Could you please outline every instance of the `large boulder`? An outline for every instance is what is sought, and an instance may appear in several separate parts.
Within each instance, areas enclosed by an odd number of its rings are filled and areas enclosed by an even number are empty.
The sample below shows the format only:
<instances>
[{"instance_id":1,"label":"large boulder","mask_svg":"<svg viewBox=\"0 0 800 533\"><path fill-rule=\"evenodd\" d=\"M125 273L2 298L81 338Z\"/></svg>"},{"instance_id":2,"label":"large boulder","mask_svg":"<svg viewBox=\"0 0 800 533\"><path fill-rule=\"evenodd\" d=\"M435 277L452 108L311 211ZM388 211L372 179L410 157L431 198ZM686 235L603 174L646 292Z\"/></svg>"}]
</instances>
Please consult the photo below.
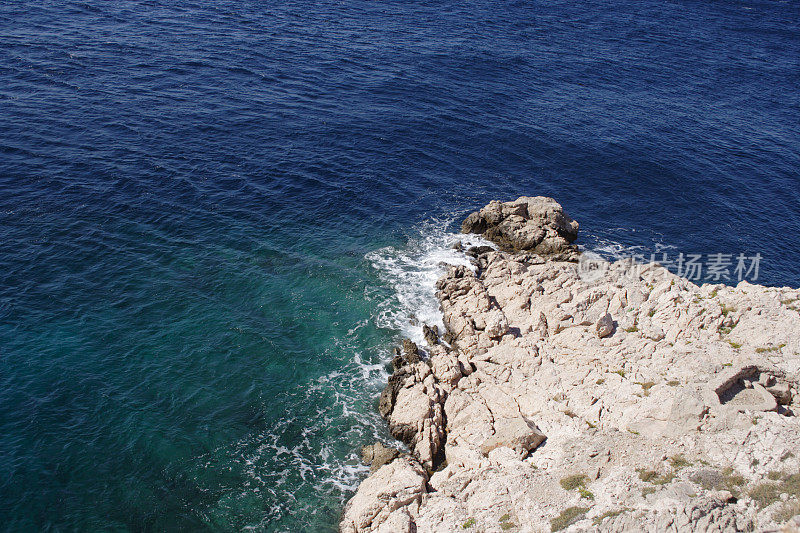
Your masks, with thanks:
<instances>
[{"instance_id":1,"label":"large boulder","mask_svg":"<svg viewBox=\"0 0 800 533\"><path fill-rule=\"evenodd\" d=\"M351 533L374 530L380 527L394 512L415 502L419 502L426 491L428 476L420 464L412 458L403 456L386 464L361 483L356 493L345 507L339 527L342 533ZM412 530L413 526L399 530Z\"/></svg>"},{"instance_id":2,"label":"large boulder","mask_svg":"<svg viewBox=\"0 0 800 533\"><path fill-rule=\"evenodd\" d=\"M481 451L484 455L488 455L491 451L499 447L507 447L512 449L523 457L540 445L546 438L535 424L521 417L509 419L503 419L495 421L495 434L485 440L481 446Z\"/></svg>"},{"instance_id":3,"label":"large boulder","mask_svg":"<svg viewBox=\"0 0 800 533\"><path fill-rule=\"evenodd\" d=\"M556 259L575 261L579 255L577 247L572 244L577 237L579 225L566 214L561 206L554 199L546 197L521 197L516 200L504 203L493 201L479 211L470 214L462 223L462 233L477 233L494 242L501 248L508 251L530 251Z\"/></svg>"}]
</instances>

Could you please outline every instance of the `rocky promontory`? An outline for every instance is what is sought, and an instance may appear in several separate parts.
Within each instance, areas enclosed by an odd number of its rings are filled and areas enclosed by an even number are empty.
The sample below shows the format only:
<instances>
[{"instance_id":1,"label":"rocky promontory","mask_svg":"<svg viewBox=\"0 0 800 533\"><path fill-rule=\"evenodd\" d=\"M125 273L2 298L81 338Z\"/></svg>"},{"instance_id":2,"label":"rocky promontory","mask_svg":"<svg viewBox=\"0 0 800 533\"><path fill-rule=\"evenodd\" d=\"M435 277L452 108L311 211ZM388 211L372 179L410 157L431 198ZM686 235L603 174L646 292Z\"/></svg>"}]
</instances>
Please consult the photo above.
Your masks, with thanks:
<instances>
[{"instance_id":1,"label":"rocky promontory","mask_svg":"<svg viewBox=\"0 0 800 533\"><path fill-rule=\"evenodd\" d=\"M579 228L554 199L523 197L508 203L493 202L465 219L462 231L482 234L498 248L475 250L472 268L452 266L437 286L445 330L426 328L424 348L407 342L393 360L394 371L379 402L392 434L411 450L404 454L378 444L365 450L365 459L373 462L372 472L345 507L340 524L341 532L564 531L795 531L800 525L800 318L800 292L796 289L763 287L743 282L736 286L694 284L659 266L620 261L601 265L601 275L588 275L575 244Z\"/></svg>"}]
</instances>

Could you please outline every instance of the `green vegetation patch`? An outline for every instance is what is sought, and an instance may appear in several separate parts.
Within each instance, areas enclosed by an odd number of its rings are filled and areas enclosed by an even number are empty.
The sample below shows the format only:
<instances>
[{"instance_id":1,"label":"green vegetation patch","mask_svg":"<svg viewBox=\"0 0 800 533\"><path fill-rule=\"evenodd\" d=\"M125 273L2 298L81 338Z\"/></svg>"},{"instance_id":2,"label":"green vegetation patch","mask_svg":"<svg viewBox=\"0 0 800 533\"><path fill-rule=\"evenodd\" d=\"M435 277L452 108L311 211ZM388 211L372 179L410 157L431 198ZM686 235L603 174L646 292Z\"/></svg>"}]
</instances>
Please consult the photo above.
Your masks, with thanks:
<instances>
[{"instance_id":1,"label":"green vegetation patch","mask_svg":"<svg viewBox=\"0 0 800 533\"><path fill-rule=\"evenodd\" d=\"M673 468L678 469L684 468L692 465L692 463L686 459L683 455L679 454L670 458L670 463Z\"/></svg>"},{"instance_id":2,"label":"green vegetation patch","mask_svg":"<svg viewBox=\"0 0 800 533\"><path fill-rule=\"evenodd\" d=\"M559 516L551 520L551 531L554 532L562 530L566 528L581 519L589 509L585 507L569 507L563 511Z\"/></svg>"},{"instance_id":3,"label":"green vegetation patch","mask_svg":"<svg viewBox=\"0 0 800 533\"><path fill-rule=\"evenodd\" d=\"M629 509L620 509L618 510L608 511L599 516L595 517L593 521L595 525L600 525L605 519L610 518L614 518L625 512L625 511Z\"/></svg>"},{"instance_id":4,"label":"green vegetation patch","mask_svg":"<svg viewBox=\"0 0 800 533\"><path fill-rule=\"evenodd\" d=\"M748 491L748 495L755 501L760 508L766 507L780 500L781 494L786 493L791 497L800 498L800 473L788 474L782 472L774 471L766 475L770 481L763 482L754 486Z\"/></svg>"},{"instance_id":5,"label":"green vegetation patch","mask_svg":"<svg viewBox=\"0 0 800 533\"><path fill-rule=\"evenodd\" d=\"M728 467L721 471L721 472L710 468L701 470L695 473L691 477L692 481L699 484L706 490L728 490L734 496L738 498L741 492L741 488L746 482L744 477L735 473L732 468Z\"/></svg>"},{"instance_id":6,"label":"green vegetation patch","mask_svg":"<svg viewBox=\"0 0 800 533\"><path fill-rule=\"evenodd\" d=\"M516 526L514 523L510 522L511 517L509 513L507 513L500 517L500 526L503 531L508 530Z\"/></svg>"},{"instance_id":7,"label":"green vegetation patch","mask_svg":"<svg viewBox=\"0 0 800 533\"><path fill-rule=\"evenodd\" d=\"M589 481L589 479L586 475L582 474L575 474L561 479L560 484L564 489L568 491L580 488L584 488Z\"/></svg>"},{"instance_id":8,"label":"green vegetation patch","mask_svg":"<svg viewBox=\"0 0 800 533\"><path fill-rule=\"evenodd\" d=\"M768 506L780 499L780 493L779 485L774 483L761 483L749 489L748 494L756 503L760 509Z\"/></svg>"},{"instance_id":9,"label":"green vegetation patch","mask_svg":"<svg viewBox=\"0 0 800 533\"><path fill-rule=\"evenodd\" d=\"M662 485L670 483L674 479L675 475L674 473L667 473L660 475L654 470L637 469L638 474L640 479L645 482L651 483L657 485Z\"/></svg>"},{"instance_id":10,"label":"green vegetation patch","mask_svg":"<svg viewBox=\"0 0 800 533\"><path fill-rule=\"evenodd\" d=\"M651 381L647 381L649 382L636 382L637 384L641 386L644 391L648 391L651 388L656 385L656 383Z\"/></svg>"},{"instance_id":11,"label":"green vegetation patch","mask_svg":"<svg viewBox=\"0 0 800 533\"><path fill-rule=\"evenodd\" d=\"M766 353L775 352L779 351L787 345L783 343L777 346L767 347L761 347L755 349L756 353Z\"/></svg>"}]
</instances>

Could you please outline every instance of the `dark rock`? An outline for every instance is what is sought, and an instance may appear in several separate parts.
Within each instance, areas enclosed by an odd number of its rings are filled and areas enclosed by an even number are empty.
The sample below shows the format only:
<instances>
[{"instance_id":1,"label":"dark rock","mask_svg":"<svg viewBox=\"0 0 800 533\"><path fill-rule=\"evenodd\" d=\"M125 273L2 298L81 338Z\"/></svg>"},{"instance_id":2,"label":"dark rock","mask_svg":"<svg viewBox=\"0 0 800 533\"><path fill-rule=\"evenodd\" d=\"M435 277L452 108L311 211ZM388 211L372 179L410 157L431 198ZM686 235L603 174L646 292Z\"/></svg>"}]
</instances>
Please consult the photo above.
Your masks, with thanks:
<instances>
[{"instance_id":1,"label":"dark rock","mask_svg":"<svg viewBox=\"0 0 800 533\"><path fill-rule=\"evenodd\" d=\"M391 435L396 439L412 447L413 447L418 431L416 424L402 424L394 423L390 421L389 428Z\"/></svg>"},{"instance_id":2,"label":"dark rock","mask_svg":"<svg viewBox=\"0 0 800 533\"><path fill-rule=\"evenodd\" d=\"M495 250L490 246L475 246L469 248L466 253L471 256L476 258L481 255Z\"/></svg>"},{"instance_id":3,"label":"dark rock","mask_svg":"<svg viewBox=\"0 0 800 533\"><path fill-rule=\"evenodd\" d=\"M391 363L392 367L392 370L395 371L399 370L405 363L403 357L399 355L395 355L392 359Z\"/></svg>"},{"instance_id":4,"label":"dark rock","mask_svg":"<svg viewBox=\"0 0 800 533\"><path fill-rule=\"evenodd\" d=\"M779 384L773 385L767 388L767 391L773 395L779 405L790 405L792 402L792 396L790 388L788 384L783 383Z\"/></svg>"},{"instance_id":5,"label":"dark rock","mask_svg":"<svg viewBox=\"0 0 800 533\"><path fill-rule=\"evenodd\" d=\"M412 341L408 339L403 339L403 352L405 360L409 363L414 364L419 362L420 358L418 346Z\"/></svg>"},{"instance_id":6,"label":"dark rock","mask_svg":"<svg viewBox=\"0 0 800 533\"><path fill-rule=\"evenodd\" d=\"M469 215L462 223L462 232L480 234L495 243L503 250L514 252L529 251L558 260L576 261L579 255L578 248L571 243L577 238L579 225L567 215L555 200L545 197L521 197L514 201L502 203L495 200L480 210Z\"/></svg>"},{"instance_id":7,"label":"dark rock","mask_svg":"<svg viewBox=\"0 0 800 533\"><path fill-rule=\"evenodd\" d=\"M405 360L402 356L402 350L398 347L393 347L393 354L391 362L392 372L396 371L400 369L405 364Z\"/></svg>"},{"instance_id":8,"label":"dark rock","mask_svg":"<svg viewBox=\"0 0 800 533\"><path fill-rule=\"evenodd\" d=\"M400 451L394 448L384 446L381 442L374 443L376 444L364 446L361 454L362 460L365 464L370 465L370 473L374 473L376 471L382 466L392 461L401 455Z\"/></svg>"},{"instance_id":9,"label":"dark rock","mask_svg":"<svg viewBox=\"0 0 800 533\"><path fill-rule=\"evenodd\" d=\"M393 411L395 396L395 391L390 383L384 389L381 394L379 400L379 412L384 419Z\"/></svg>"},{"instance_id":10,"label":"dark rock","mask_svg":"<svg viewBox=\"0 0 800 533\"><path fill-rule=\"evenodd\" d=\"M399 390L402 385L403 378L407 375L407 371L399 367L390 377L389 376L387 385L382 392L379 399L379 412L385 419L393 410L398 390Z\"/></svg>"},{"instance_id":11,"label":"dark rock","mask_svg":"<svg viewBox=\"0 0 800 533\"><path fill-rule=\"evenodd\" d=\"M439 338L438 327L436 326L431 327L427 325L423 325L423 334L427 343L432 347L439 343Z\"/></svg>"},{"instance_id":12,"label":"dark rock","mask_svg":"<svg viewBox=\"0 0 800 533\"><path fill-rule=\"evenodd\" d=\"M487 224L486 219L482 216L480 212L473 212L465 218L465 219L462 223L462 233L470 233L481 234L485 232L487 228Z\"/></svg>"},{"instance_id":13,"label":"dark rock","mask_svg":"<svg viewBox=\"0 0 800 533\"><path fill-rule=\"evenodd\" d=\"M448 273L447 277L455 278L457 279L462 278L466 275L467 269L464 265L458 265L451 268L451 269ZM443 280L439 280L440 283ZM438 281L437 286L438 288Z\"/></svg>"}]
</instances>

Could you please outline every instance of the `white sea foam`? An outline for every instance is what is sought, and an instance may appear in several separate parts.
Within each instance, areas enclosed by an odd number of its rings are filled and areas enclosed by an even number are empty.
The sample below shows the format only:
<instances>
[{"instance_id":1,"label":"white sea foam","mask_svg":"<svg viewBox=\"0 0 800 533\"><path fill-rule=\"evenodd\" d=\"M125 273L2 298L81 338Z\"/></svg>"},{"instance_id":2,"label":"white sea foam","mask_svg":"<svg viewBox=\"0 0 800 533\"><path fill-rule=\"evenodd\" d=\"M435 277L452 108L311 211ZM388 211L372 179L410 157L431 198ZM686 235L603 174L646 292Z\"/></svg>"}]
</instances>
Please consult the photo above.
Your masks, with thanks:
<instances>
[{"instance_id":1,"label":"white sea foam","mask_svg":"<svg viewBox=\"0 0 800 533\"><path fill-rule=\"evenodd\" d=\"M442 326L442 316L436 296L435 282L446 272L447 265L461 265L474 268L465 253L453 248L454 243L461 242L465 249L471 246L495 246L480 236L454 233L448 230L452 220L436 220L422 224L402 248L386 247L367 254L366 258L376 270L381 280L392 292L389 298L377 304L376 321L379 327L391 329L418 343L423 343L422 324Z\"/></svg>"},{"instance_id":2,"label":"white sea foam","mask_svg":"<svg viewBox=\"0 0 800 533\"><path fill-rule=\"evenodd\" d=\"M675 246L664 244L654 238L649 246L625 244L616 240L606 237L584 236L585 244L579 246L580 249L594 252L608 260L617 260L638 257L649 259L652 254L659 254L664 253L668 250L675 249ZM617 228L618 231L622 229Z\"/></svg>"},{"instance_id":3,"label":"white sea foam","mask_svg":"<svg viewBox=\"0 0 800 533\"><path fill-rule=\"evenodd\" d=\"M304 516L315 524L308 527L324 528L330 518L332 501L341 505L355 490L369 469L361 463L358 453L359 446L377 440L387 441L389 437L385 425L372 404L386 378L385 365L378 362L373 363L361 350L370 349L363 336L364 323L353 328L329 348L339 354L352 354L344 366L297 387L283 403L306 407L289 411L263 431L251 433L234 444L214 451L204 458L205 467L217 467L230 461L238 465L237 469L246 481L236 493L226 494L209 514L225 515L234 507L245 507L247 502L256 500L267 504L256 521L242 529L290 531L284 524L291 522L290 516ZM236 506L231 505L231 501L246 502Z\"/></svg>"},{"instance_id":4,"label":"white sea foam","mask_svg":"<svg viewBox=\"0 0 800 533\"><path fill-rule=\"evenodd\" d=\"M448 265L463 265L474 269L465 253L451 248L457 240L465 247L492 244L475 235L463 235L448 231L452 220L437 220L416 226L404 246L383 248L367 254L366 259L377 275L377 283L367 288L367 296L375 303L372 317L356 324L329 346L331 358L346 356L343 366L318 377L291 392L288 403L311 408L288 411L264 431L251 433L233 446L211 452L204 462L211 464L233 460L247 481L238 494L227 494L209 514L224 513L231 500L269 502L257 522L245 528L283 531L288 515L301 515L324 522L326 510L319 503L336 499L342 505L369 471L358 456L358 446L378 440L403 447L390 438L386 425L373 405L386 380L391 344L384 340L374 341L375 325L418 342L423 342L422 324L442 326L442 318L435 292L436 281L444 274Z\"/></svg>"}]
</instances>

